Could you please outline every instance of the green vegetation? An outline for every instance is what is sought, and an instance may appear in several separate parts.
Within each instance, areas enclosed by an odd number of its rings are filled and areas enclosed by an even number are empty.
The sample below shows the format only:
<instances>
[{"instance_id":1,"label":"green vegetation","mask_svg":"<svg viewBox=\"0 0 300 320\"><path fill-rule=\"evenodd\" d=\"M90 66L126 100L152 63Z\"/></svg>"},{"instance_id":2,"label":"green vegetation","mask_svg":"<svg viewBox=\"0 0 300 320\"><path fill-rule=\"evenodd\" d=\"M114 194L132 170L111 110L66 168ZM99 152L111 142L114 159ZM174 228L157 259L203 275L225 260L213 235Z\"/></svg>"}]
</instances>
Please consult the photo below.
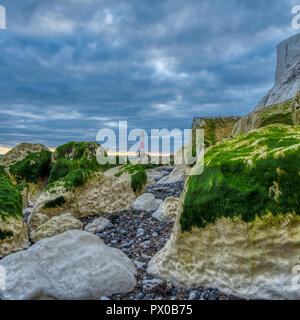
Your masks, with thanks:
<instances>
[{"instance_id":1,"label":"green vegetation","mask_svg":"<svg viewBox=\"0 0 300 320\"><path fill-rule=\"evenodd\" d=\"M0 230L0 242L10 238L14 235L13 234L11 231Z\"/></svg>"},{"instance_id":2,"label":"green vegetation","mask_svg":"<svg viewBox=\"0 0 300 320\"><path fill-rule=\"evenodd\" d=\"M65 198L62 196L59 197L54 200L50 201L49 201L45 203L44 208L47 209L53 208L62 207L66 202Z\"/></svg>"},{"instance_id":3,"label":"green vegetation","mask_svg":"<svg viewBox=\"0 0 300 320\"><path fill-rule=\"evenodd\" d=\"M23 213L22 212L23 206L22 197L18 189L8 180L2 177L0 177L0 219L4 220L8 217L14 217L18 218L18 217L22 218L23 217Z\"/></svg>"},{"instance_id":4,"label":"green vegetation","mask_svg":"<svg viewBox=\"0 0 300 320\"><path fill-rule=\"evenodd\" d=\"M95 172L100 171L104 171L119 165L117 164L113 164L108 163L104 165L100 165L97 160L96 154L97 150L100 146L97 142L70 142L57 148L55 156L56 161L51 170L49 179L49 183L52 183L61 179L65 177L74 170L81 169L89 170ZM119 159L117 157L117 163L118 163Z\"/></svg>"},{"instance_id":5,"label":"green vegetation","mask_svg":"<svg viewBox=\"0 0 300 320\"><path fill-rule=\"evenodd\" d=\"M292 115L291 108L292 103L292 99L290 99L282 103L276 104L263 108L256 112L261 116L261 122L260 127L269 126L267 125L276 124L293 125Z\"/></svg>"},{"instance_id":6,"label":"green vegetation","mask_svg":"<svg viewBox=\"0 0 300 320\"><path fill-rule=\"evenodd\" d=\"M207 148L213 145L215 145L216 141L215 133L216 127L216 123L217 119L211 119L207 118L206 120L205 118L205 124L202 126L194 126L192 132L192 156L195 157L196 155L196 129L203 129L204 131L204 144L205 148Z\"/></svg>"},{"instance_id":7,"label":"green vegetation","mask_svg":"<svg viewBox=\"0 0 300 320\"><path fill-rule=\"evenodd\" d=\"M205 156L205 168L203 174L199 176L190 176L187 183L187 187L181 219L182 231L190 231L193 226L202 228L222 217L230 218L239 217L247 222L254 221L256 216L261 216L270 212L275 216L279 214L295 213L300 216L300 127L289 127L281 125L265 127L223 142L209 149Z\"/></svg>"},{"instance_id":8,"label":"green vegetation","mask_svg":"<svg viewBox=\"0 0 300 320\"><path fill-rule=\"evenodd\" d=\"M126 172L131 175L131 186L134 192L138 192L142 190L147 181L147 175L144 168L144 165L140 164L128 164L120 168L119 172L114 176L119 177L124 173Z\"/></svg>"},{"instance_id":9,"label":"green vegetation","mask_svg":"<svg viewBox=\"0 0 300 320\"><path fill-rule=\"evenodd\" d=\"M10 174L14 176L18 184L23 182L32 183L38 183L39 178L43 178L49 176L51 164L51 152L46 150L42 150L41 152L33 153L29 153L27 157L21 161L17 162L10 167Z\"/></svg>"},{"instance_id":10,"label":"green vegetation","mask_svg":"<svg viewBox=\"0 0 300 320\"><path fill-rule=\"evenodd\" d=\"M64 158L65 159L76 160L80 160L88 150L87 149L90 143L86 142L70 142L61 146L56 149L57 156L57 160Z\"/></svg>"},{"instance_id":11,"label":"green vegetation","mask_svg":"<svg viewBox=\"0 0 300 320\"><path fill-rule=\"evenodd\" d=\"M209 119L207 121L207 136L205 140L207 144L208 143L213 145L215 144L215 122L213 120Z\"/></svg>"},{"instance_id":12,"label":"green vegetation","mask_svg":"<svg viewBox=\"0 0 300 320\"><path fill-rule=\"evenodd\" d=\"M56 192L56 188L60 186L62 186L67 190L69 190L80 187L84 185L88 179L92 171L84 169L75 169L68 174L63 178L57 181L51 183L46 187L45 191L49 191L50 193L55 194Z\"/></svg>"},{"instance_id":13,"label":"green vegetation","mask_svg":"<svg viewBox=\"0 0 300 320\"><path fill-rule=\"evenodd\" d=\"M59 159L52 167L49 179L49 183L52 183L59 180L59 179L63 178L69 174L72 171L79 168L79 165L77 161L73 161L68 159Z\"/></svg>"},{"instance_id":14,"label":"green vegetation","mask_svg":"<svg viewBox=\"0 0 300 320\"><path fill-rule=\"evenodd\" d=\"M74 170L71 172L63 179L65 188L68 190L75 188L77 188L83 186L87 181L92 171L84 169L76 169L78 170Z\"/></svg>"},{"instance_id":15,"label":"green vegetation","mask_svg":"<svg viewBox=\"0 0 300 320\"><path fill-rule=\"evenodd\" d=\"M27 184L19 184L15 186L21 193L24 189L29 187L29 185Z\"/></svg>"},{"instance_id":16,"label":"green vegetation","mask_svg":"<svg viewBox=\"0 0 300 320\"><path fill-rule=\"evenodd\" d=\"M4 166L0 166L0 177L2 177L8 179L9 179L9 176L5 170L5 167Z\"/></svg>"}]
</instances>

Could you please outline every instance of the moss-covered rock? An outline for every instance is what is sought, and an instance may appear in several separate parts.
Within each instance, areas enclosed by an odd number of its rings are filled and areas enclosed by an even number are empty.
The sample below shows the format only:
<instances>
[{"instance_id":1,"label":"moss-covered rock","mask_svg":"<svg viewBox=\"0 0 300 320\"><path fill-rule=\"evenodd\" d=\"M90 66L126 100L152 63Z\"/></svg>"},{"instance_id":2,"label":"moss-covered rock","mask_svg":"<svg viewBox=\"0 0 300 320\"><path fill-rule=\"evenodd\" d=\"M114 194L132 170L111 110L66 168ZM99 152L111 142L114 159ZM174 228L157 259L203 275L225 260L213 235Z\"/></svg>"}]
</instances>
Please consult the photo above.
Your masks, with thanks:
<instances>
[{"instance_id":1,"label":"moss-covered rock","mask_svg":"<svg viewBox=\"0 0 300 320\"><path fill-rule=\"evenodd\" d=\"M22 211L23 207L22 197L20 191L8 180L0 176L0 258L4 256L17 251L22 250L28 247L28 241L27 228L25 224L23 219L23 215Z\"/></svg>"},{"instance_id":2,"label":"moss-covered rock","mask_svg":"<svg viewBox=\"0 0 300 320\"><path fill-rule=\"evenodd\" d=\"M263 108L254 111L239 120L236 124L233 129L233 135L237 135L247 133L252 130L267 126L273 124L294 125L298 125L294 120L294 115L293 106L295 98L276 104L267 106Z\"/></svg>"},{"instance_id":3,"label":"moss-covered rock","mask_svg":"<svg viewBox=\"0 0 300 320\"><path fill-rule=\"evenodd\" d=\"M8 175L7 171L6 171L4 166L0 166L0 177L2 177L8 179L9 179L9 175Z\"/></svg>"},{"instance_id":4,"label":"moss-covered rock","mask_svg":"<svg viewBox=\"0 0 300 320\"><path fill-rule=\"evenodd\" d=\"M235 125L240 118L240 117L231 116L229 117L205 117L201 118L195 117L193 120L192 131L193 129L193 135L195 135L194 129L204 129L204 138L205 146L208 147L213 145L217 142L222 140L232 135L232 131Z\"/></svg>"},{"instance_id":5,"label":"moss-covered rock","mask_svg":"<svg viewBox=\"0 0 300 320\"><path fill-rule=\"evenodd\" d=\"M204 286L217 287L224 292L249 299L300 299L299 287L292 287L296 279L295 266L299 265L300 227L300 127L277 125L265 127L220 143L206 151L203 175L189 177L181 200L183 208L177 217L171 237L167 244L149 263L148 273L185 287ZM197 169L197 165L192 170Z\"/></svg>"},{"instance_id":6,"label":"moss-covered rock","mask_svg":"<svg viewBox=\"0 0 300 320\"><path fill-rule=\"evenodd\" d=\"M41 144L23 143L12 149L1 158L0 159L0 176L10 176L10 179L18 184L27 183L32 183L37 184L40 179L48 178L50 170L51 164L51 152Z\"/></svg>"},{"instance_id":7,"label":"moss-covered rock","mask_svg":"<svg viewBox=\"0 0 300 320\"><path fill-rule=\"evenodd\" d=\"M129 209L135 201L136 197L129 183L119 178L112 176L108 176L101 172L94 172L82 169L71 171L66 177L48 185L43 193L36 202L33 209L32 220L36 214L44 214L50 217L56 216L66 212L72 213L74 217L79 218L101 214L120 211Z\"/></svg>"},{"instance_id":8,"label":"moss-covered rock","mask_svg":"<svg viewBox=\"0 0 300 320\"><path fill-rule=\"evenodd\" d=\"M86 159L88 161L94 161L93 157L95 157L97 153L97 151L101 146L96 142L70 142L68 143L63 145L57 148L55 152L53 154L53 160L56 161L60 159L65 159L83 161Z\"/></svg>"},{"instance_id":9,"label":"moss-covered rock","mask_svg":"<svg viewBox=\"0 0 300 320\"><path fill-rule=\"evenodd\" d=\"M76 169L79 169L79 165L77 161L75 161L67 159L58 159L54 164L51 170L50 176L49 179L49 183L55 182L56 181L66 176L72 171Z\"/></svg>"},{"instance_id":10,"label":"moss-covered rock","mask_svg":"<svg viewBox=\"0 0 300 320\"><path fill-rule=\"evenodd\" d=\"M23 210L22 198L19 190L8 180L4 178L0 177L0 220L4 220L8 217L23 218L23 217L22 208Z\"/></svg>"},{"instance_id":11,"label":"moss-covered rock","mask_svg":"<svg viewBox=\"0 0 300 320\"><path fill-rule=\"evenodd\" d=\"M23 160L31 153L38 153L44 150L50 151L45 147L45 146L41 144L22 143L13 148L2 157L0 159L0 166L5 166L3 167L8 168L12 165Z\"/></svg>"},{"instance_id":12,"label":"moss-covered rock","mask_svg":"<svg viewBox=\"0 0 300 320\"><path fill-rule=\"evenodd\" d=\"M104 171L111 167L109 164L105 165L100 165L97 160L97 154L105 154L104 148L100 146L97 142L70 142L57 148L53 154L52 159L53 166L50 174L49 183L55 182L62 178L66 177L71 171L78 169L82 169L89 170L95 172L100 171Z\"/></svg>"},{"instance_id":13,"label":"moss-covered rock","mask_svg":"<svg viewBox=\"0 0 300 320\"><path fill-rule=\"evenodd\" d=\"M23 197L24 206L26 206L28 202L35 202L38 197L45 187L50 173L51 163L51 152L41 144L22 143L9 151L0 160L0 176L8 177L16 185L20 185L21 190Z\"/></svg>"},{"instance_id":14,"label":"moss-covered rock","mask_svg":"<svg viewBox=\"0 0 300 320\"><path fill-rule=\"evenodd\" d=\"M182 229L188 231L194 226L202 228L222 217L240 217L247 222L255 220L256 216L261 216L270 212L274 215L292 213L300 214L300 178L299 174L300 152L300 127L276 126L269 126L234 138L219 144L208 150L205 156L205 169L202 175L192 176L188 179L183 211L181 219Z\"/></svg>"},{"instance_id":15,"label":"moss-covered rock","mask_svg":"<svg viewBox=\"0 0 300 320\"><path fill-rule=\"evenodd\" d=\"M13 176L17 183L32 183L37 184L40 179L44 179L49 177L51 164L51 152L47 150L42 150L41 152L33 153L28 153L27 157L20 161L18 161L11 165L9 169L10 174Z\"/></svg>"},{"instance_id":16,"label":"moss-covered rock","mask_svg":"<svg viewBox=\"0 0 300 320\"><path fill-rule=\"evenodd\" d=\"M115 175L117 177L121 177L125 172L125 174L129 174L131 178L131 188L132 188L134 192L138 193L142 191L146 184L147 180L147 175L145 169L145 167L141 164L132 164L128 164L120 167L118 171Z\"/></svg>"}]
</instances>

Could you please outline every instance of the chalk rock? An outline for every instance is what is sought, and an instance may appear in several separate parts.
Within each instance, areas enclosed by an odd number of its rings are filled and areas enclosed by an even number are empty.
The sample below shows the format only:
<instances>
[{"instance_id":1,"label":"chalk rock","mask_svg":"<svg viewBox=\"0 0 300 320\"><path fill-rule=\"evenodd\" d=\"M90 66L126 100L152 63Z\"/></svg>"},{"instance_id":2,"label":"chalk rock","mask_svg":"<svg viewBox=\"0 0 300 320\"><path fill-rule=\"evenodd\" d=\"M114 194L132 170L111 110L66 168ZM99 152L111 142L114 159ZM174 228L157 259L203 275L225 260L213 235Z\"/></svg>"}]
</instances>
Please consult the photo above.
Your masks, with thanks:
<instances>
[{"instance_id":1,"label":"chalk rock","mask_svg":"<svg viewBox=\"0 0 300 320\"><path fill-rule=\"evenodd\" d=\"M181 207L181 204L180 199L171 197L169 197L161 204L157 211L152 214L153 217L160 221L165 222L172 222L176 220L177 215L180 211Z\"/></svg>"},{"instance_id":2,"label":"chalk rock","mask_svg":"<svg viewBox=\"0 0 300 320\"><path fill-rule=\"evenodd\" d=\"M72 177L71 181L81 181L80 185L76 184L72 185L71 182L64 179L59 180L44 191L35 204L31 219L34 219L35 215L41 213L51 217L65 213L71 213L74 217L79 218L120 211L126 210L130 209L136 197L129 183L118 178L106 175L100 172L87 174L83 169L72 173Z\"/></svg>"},{"instance_id":3,"label":"chalk rock","mask_svg":"<svg viewBox=\"0 0 300 320\"><path fill-rule=\"evenodd\" d=\"M285 101L294 97L297 93L300 88L300 34L297 34L282 42L278 45L277 50L277 65L275 79L275 85L263 99L257 104L256 110L257 110L266 106L279 103Z\"/></svg>"},{"instance_id":4,"label":"chalk rock","mask_svg":"<svg viewBox=\"0 0 300 320\"><path fill-rule=\"evenodd\" d=\"M56 216L50 219L45 215L41 215L48 219L44 223L40 224L37 228L30 231L30 238L32 242L37 242L42 239L52 237L70 230L83 230L83 223L79 220L74 217L69 212L60 216Z\"/></svg>"},{"instance_id":5,"label":"chalk rock","mask_svg":"<svg viewBox=\"0 0 300 320\"><path fill-rule=\"evenodd\" d=\"M162 202L162 200L157 199L156 200L154 195L150 193L147 193L142 195L137 198L133 205L133 209L137 211L144 211L150 213L156 211Z\"/></svg>"},{"instance_id":6,"label":"chalk rock","mask_svg":"<svg viewBox=\"0 0 300 320\"><path fill-rule=\"evenodd\" d=\"M100 299L101 296L110 296L113 294L127 293L133 290L136 284L136 270L133 264L120 250L108 247L104 243L99 237L83 231L69 231L54 237L41 240L27 250L10 255L0 261L0 265L6 272L6 288L0 288L0 298L8 300L51 299L69 300L86 299Z\"/></svg>"}]
</instances>

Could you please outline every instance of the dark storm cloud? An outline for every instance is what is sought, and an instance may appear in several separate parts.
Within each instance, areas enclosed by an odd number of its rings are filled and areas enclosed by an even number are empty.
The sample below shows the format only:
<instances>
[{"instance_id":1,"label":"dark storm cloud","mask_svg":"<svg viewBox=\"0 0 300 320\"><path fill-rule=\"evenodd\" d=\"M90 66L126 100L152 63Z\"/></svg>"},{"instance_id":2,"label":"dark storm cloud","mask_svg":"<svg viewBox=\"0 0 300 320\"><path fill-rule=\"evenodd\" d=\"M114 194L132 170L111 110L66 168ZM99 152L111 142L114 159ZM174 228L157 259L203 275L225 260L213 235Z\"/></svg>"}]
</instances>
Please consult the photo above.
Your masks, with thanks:
<instances>
[{"instance_id":1,"label":"dark storm cloud","mask_svg":"<svg viewBox=\"0 0 300 320\"><path fill-rule=\"evenodd\" d=\"M291 8L294 1L282 0L278 1L200 0L103 1L95 0L30 0L16 1L1 0L7 11L7 30L0 30L0 73L0 145L13 145L23 141L42 142L51 148L70 140L94 140L98 130L104 127L114 128L119 120L128 120L130 127L155 128L190 128L193 116L236 115L248 113L273 84L276 59L276 44L295 33L291 28Z\"/></svg>"}]
</instances>

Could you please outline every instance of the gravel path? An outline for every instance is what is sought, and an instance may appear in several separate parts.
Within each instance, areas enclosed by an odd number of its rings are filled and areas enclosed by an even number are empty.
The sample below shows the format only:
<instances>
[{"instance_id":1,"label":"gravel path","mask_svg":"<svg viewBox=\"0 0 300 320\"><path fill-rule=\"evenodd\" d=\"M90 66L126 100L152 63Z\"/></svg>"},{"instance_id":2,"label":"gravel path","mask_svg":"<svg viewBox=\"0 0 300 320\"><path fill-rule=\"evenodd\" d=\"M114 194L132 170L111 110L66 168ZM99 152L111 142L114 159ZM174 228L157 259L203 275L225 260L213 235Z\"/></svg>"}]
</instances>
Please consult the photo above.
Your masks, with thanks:
<instances>
[{"instance_id":1,"label":"gravel path","mask_svg":"<svg viewBox=\"0 0 300 320\"><path fill-rule=\"evenodd\" d=\"M136 289L132 292L127 294L117 295L108 298L114 300L227 300L236 299L235 297L226 295L215 289L201 287L189 289L184 289L176 287L169 283L154 278L146 272L147 266L152 257L160 250L162 249L170 237L173 228L173 224L164 223L152 218L150 213L126 211L105 215L106 218L110 220L110 223L103 232L97 234L108 246L120 249L128 256L135 265L138 272ZM178 184L152 186L147 188L147 192L153 192L156 197L163 200L169 196L180 195L183 189L184 183L176 183ZM82 219L85 225L93 221L96 217Z\"/></svg>"}]
</instances>

